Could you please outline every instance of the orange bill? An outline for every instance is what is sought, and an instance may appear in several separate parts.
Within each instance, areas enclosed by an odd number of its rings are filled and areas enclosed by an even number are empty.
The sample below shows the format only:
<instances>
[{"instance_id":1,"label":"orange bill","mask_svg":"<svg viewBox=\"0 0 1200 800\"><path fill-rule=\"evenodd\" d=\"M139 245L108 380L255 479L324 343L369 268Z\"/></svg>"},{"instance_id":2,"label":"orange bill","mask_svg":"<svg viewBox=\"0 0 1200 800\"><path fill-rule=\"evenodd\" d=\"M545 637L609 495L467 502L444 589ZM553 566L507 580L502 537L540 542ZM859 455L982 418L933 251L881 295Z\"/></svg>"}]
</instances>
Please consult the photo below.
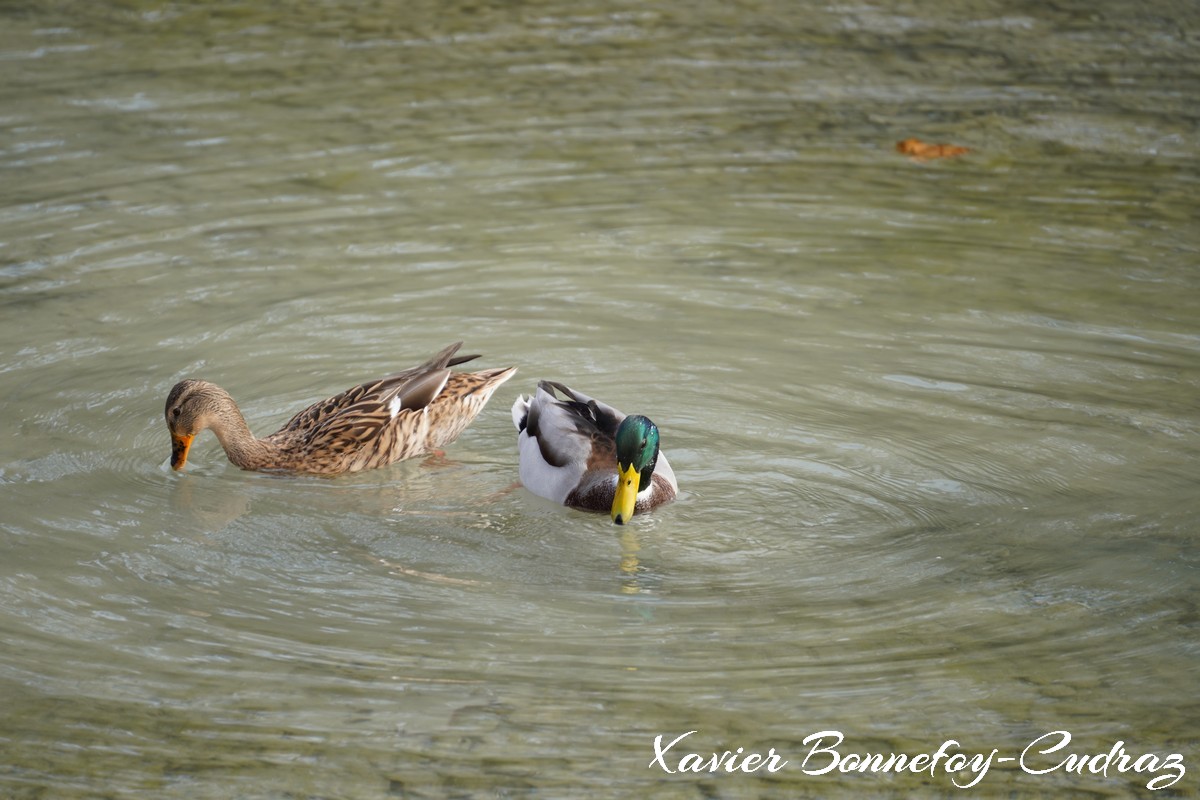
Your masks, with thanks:
<instances>
[{"instance_id":1,"label":"orange bill","mask_svg":"<svg viewBox=\"0 0 1200 800\"><path fill-rule=\"evenodd\" d=\"M172 469L177 470L182 469L186 462L187 456L194 437L193 435L173 434L171 435L172 441L172 446L171 463Z\"/></svg>"}]
</instances>

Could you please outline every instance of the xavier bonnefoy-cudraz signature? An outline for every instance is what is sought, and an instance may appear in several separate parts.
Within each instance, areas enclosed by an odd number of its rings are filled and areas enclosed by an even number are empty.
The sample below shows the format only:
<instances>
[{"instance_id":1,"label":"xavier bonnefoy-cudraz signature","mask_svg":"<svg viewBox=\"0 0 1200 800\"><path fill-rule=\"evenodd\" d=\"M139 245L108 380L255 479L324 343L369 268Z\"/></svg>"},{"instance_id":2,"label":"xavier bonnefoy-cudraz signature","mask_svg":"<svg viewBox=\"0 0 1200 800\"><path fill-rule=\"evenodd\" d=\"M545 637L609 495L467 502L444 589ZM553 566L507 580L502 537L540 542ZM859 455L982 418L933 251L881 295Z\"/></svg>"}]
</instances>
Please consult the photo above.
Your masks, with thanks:
<instances>
[{"instance_id":1,"label":"xavier bonnefoy-cudraz signature","mask_svg":"<svg viewBox=\"0 0 1200 800\"><path fill-rule=\"evenodd\" d=\"M813 733L802 740L803 751L785 756L772 747L763 752L749 752L741 746L730 750L698 751L690 737L699 732L693 730L673 737L658 734L653 741L653 757L648 766L672 774L777 772L791 768L812 776L832 774L927 773L932 776L945 775L954 786L965 789L978 785L993 766L1014 767L1031 776L1046 775L1058 772L1106 778L1127 774L1143 776L1149 790L1167 789L1180 781L1187 772L1180 752L1163 755L1137 751L1120 740L1107 749L1088 752L1071 746L1072 734L1064 730L1050 731L1023 745L1022 749L1004 753L999 749L971 752L952 739L945 740L935 751L916 753L872 753L855 751L840 731L826 730Z\"/></svg>"}]
</instances>

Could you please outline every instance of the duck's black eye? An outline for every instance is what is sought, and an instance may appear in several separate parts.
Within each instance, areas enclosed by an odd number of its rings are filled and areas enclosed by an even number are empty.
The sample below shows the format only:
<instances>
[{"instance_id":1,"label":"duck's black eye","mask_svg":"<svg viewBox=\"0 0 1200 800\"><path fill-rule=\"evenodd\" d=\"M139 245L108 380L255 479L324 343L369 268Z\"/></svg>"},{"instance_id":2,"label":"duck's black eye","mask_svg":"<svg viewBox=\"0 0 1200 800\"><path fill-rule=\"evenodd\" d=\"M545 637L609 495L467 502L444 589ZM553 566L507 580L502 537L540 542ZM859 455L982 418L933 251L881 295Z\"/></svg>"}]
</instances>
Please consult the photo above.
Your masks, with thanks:
<instances>
[{"instance_id":1,"label":"duck's black eye","mask_svg":"<svg viewBox=\"0 0 1200 800\"><path fill-rule=\"evenodd\" d=\"M177 419L180 414L180 407L174 407L171 411L171 417Z\"/></svg>"}]
</instances>

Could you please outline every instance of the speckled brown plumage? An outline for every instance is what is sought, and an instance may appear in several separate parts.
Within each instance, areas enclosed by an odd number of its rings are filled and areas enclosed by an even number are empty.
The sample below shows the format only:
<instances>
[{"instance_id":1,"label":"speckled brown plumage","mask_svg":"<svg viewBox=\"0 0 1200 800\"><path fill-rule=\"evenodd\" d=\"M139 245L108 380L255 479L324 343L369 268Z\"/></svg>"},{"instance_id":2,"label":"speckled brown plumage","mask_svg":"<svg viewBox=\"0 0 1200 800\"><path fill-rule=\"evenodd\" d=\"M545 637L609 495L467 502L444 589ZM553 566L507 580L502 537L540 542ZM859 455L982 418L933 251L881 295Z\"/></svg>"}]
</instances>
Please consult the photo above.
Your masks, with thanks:
<instances>
[{"instance_id":1,"label":"speckled brown plumage","mask_svg":"<svg viewBox=\"0 0 1200 800\"><path fill-rule=\"evenodd\" d=\"M207 381L187 379L176 384L167 398L165 413L173 444L172 467L182 469L193 437L206 428L213 429L231 462L243 469L321 474L334 474L376 468L436 450L454 441L486 405L493 392L516 372L515 366L471 372L453 372L448 368L479 356L455 356L461 342L444 349L421 366L354 387L300 411L278 431L260 440L252 434L235 402L225 390Z\"/></svg>"}]
</instances>

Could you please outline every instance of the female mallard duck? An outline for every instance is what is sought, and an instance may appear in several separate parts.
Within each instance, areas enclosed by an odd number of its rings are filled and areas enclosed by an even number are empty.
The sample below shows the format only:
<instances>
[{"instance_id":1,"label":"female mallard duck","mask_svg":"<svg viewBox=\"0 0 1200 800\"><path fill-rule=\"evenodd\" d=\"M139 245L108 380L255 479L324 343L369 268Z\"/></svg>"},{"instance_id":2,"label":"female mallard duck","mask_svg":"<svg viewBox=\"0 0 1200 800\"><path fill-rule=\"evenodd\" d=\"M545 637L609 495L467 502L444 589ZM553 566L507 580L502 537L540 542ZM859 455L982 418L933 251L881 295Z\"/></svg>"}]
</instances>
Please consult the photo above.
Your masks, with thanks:
<instances>
[{"instance_id":1,"label":"female mallard duck","mask_svg":"<svg viewBox=\"0 0 1200 800\"><path fill-rule=\"evenodd\" d=\"M644 512L672 500L678 492L677 480L665 456L659 449L659 429L643 415L630 416L556 382L540 381L535 394L529 398L519 395L511 410L518 432L520 482L532 493L577 509L609 512L614 522L622 525L637 512ZM554 390L562 392L569 400L558 400Z\"/></svg>"},{"instance_id":2,"label":"female mallard duck","mask_svg":"<svg viewBox=\"0 0 1200 800\"><path fill-rule=\"evenodd\" d=\"M448 368L479 357L475 355L454 356L462 342L447 347L420 366L352 388L298 412L278 431L260 440L253 435L233 399L226 391L207 381L187 379L176 384L166 400L165 415L172 441L171 466L177 471L184 466L193 438L205 428L212 428L231 462L243 469L321 474L334 474L374 468L430 452L455 440L483 408L495 390L515 373L516 367L488 369L477 372L453 372Z\"/></svg>"}]
</instances>

